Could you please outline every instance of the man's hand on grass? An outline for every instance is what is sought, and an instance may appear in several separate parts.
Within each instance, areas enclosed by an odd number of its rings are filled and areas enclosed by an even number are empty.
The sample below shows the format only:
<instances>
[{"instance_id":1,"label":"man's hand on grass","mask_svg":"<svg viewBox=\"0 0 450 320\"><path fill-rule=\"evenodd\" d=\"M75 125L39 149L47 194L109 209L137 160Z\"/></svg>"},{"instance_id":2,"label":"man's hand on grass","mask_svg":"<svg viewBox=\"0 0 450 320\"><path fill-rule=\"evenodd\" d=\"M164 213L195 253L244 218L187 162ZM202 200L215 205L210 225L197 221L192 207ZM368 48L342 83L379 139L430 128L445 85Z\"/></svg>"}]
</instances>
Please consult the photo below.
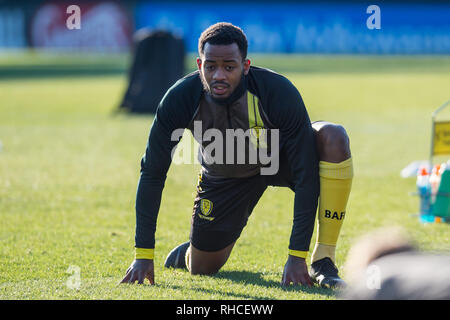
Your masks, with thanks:
<instances>
[{"instance_id":1,"label":"man's hand on grass","mask_svg":"<svg viewBox=\"0 0 450 320\"><path fill-rule=\"evenodd\" d=\"M133 262L127 270L125 276L120 283L129 283L134 284L137 280L138 284L143 284L145 279L147 278L152 286L154 283L154 264L153 260L145 259L137 259L133 261Z\"/></svg>"},{"instance_id":2,"label":"man's hand on grass","mask_svg":"<svg viewBox=\"0 0 450 320\"><path fill-rule=\"evenodd\" d=\"M283 286L287 286L291 284L291 283L295 285L299 284L304 285L309 287L313 285L313 283L309 275L307 266L304 258L289 255L288 259L285 265L281 283Z\"/></svg>"}]
</instances>

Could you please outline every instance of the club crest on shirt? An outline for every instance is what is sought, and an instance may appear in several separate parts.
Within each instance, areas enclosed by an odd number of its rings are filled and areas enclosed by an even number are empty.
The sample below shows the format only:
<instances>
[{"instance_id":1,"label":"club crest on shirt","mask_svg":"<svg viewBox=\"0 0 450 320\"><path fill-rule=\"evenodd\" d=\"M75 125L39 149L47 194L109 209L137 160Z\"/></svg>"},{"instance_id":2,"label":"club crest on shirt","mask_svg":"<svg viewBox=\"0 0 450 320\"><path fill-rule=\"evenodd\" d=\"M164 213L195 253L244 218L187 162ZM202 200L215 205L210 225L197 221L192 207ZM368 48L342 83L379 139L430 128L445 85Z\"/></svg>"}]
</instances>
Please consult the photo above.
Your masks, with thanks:
<instances>
[{"instance_id":1,"label":"club crest on shirt","mask_svg":"<svg viewBox=\"0 0 450 320\"><path fill-rule=\"evenodd\" d=\"M207 199L201 199L200 204L200 208L201 212L204 216L208 216L211 212L213 207L213 202Z\"/></svg>"},{"instance_id":2,"label":"club crest on shirt","mask_svg":"<svg viewBox=\"0 0 450 320\"><path fill-rule=\"evenodd\" d=\"M250 127L250 132L252 136L253 137L259 139L263 137L265 133L264 130L265 128L259 126L255 126L251 128Z\"/></svg>"},{"instance_id":3,"label":"club crest on shirt","mask_svg":"<svg viewBox=\"0 0 450 320\"><path fill-rule=\"evenodd\" d=\"M266 138L267 133L267 129L263 127L257 126L253 126L255 127L250 128L250 137L251 141L255 147L263 148L267 148L267 142L266 144L267 136Z\"/></svg>"}]
</instances>

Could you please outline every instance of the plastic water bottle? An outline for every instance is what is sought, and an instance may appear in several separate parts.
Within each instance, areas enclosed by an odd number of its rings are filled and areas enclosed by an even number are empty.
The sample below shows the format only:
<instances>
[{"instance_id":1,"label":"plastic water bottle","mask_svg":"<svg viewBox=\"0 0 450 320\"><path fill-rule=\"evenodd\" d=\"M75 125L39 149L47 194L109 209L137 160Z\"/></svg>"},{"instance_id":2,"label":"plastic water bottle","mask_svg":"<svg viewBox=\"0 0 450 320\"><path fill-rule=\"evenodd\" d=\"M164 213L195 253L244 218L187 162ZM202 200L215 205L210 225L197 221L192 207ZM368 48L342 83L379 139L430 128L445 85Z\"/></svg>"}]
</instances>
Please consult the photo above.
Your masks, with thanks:
<instances>
[{"instance_id":1,"label":"plastic water bottle","mask_svg":"<svg viewBox=\"0 0 450 320\"><path fill-rule=\"evenodd\" d=\"M435 218L434 222L438 223L441 222L450 222L450 162L441 164L439 172L439 184L438 189L436 194L436 198L434 202L432 202L432 214Z\"/></svg>"},{"instance_id":2,"label":"plastic water bottle","mask_svg":"<svg viewBox=\"0 0 450 320\"><path fill-rule=\"evenodd\" d=\"M437 194L441 179L441 173L442 173L440 164L436 164L433 168L430 176L429 179L431 187L431 203L434 203L436 199L436 194Z\"/></svg>"},{"instance_id":3,"label":"plastic water bottle","mask_svg":"<svg viewBox=\"0 0 450 320\"><path fill-rule=\"evenodd\" d=\"M430 177L428 171L426 167L421 167L418 173L417 180L417 187L418 193L420 197L420 222L433 222L434 218L431 214L431 190Z\"/></svg>"}]
</instances>

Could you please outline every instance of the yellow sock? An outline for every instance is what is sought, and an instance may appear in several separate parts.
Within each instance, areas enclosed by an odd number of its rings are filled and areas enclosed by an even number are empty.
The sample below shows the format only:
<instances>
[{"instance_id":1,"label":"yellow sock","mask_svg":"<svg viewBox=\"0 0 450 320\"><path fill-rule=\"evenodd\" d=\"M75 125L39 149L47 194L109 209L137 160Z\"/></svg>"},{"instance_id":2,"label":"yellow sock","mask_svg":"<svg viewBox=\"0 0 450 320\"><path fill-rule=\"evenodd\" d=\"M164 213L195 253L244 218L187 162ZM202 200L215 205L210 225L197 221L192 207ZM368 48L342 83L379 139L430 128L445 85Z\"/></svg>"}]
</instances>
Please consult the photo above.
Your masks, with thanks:
<instances>
[{"instance_id":1,"label":"yellow sock","mask_svg":"<svg viewBox=\"0 0 450 320\"><path fill-rule=\"evenodd\" d=\"M317 233L317 240L311 258L311 262L319 260L325 257L328 257L335 261L335 250L341 228L346 212L346 207L351 189L353 174L353 167L352 158L339 163L334 163L322 161L319 162L320 190L318 218Z\"/></svg>"}]
</instances>

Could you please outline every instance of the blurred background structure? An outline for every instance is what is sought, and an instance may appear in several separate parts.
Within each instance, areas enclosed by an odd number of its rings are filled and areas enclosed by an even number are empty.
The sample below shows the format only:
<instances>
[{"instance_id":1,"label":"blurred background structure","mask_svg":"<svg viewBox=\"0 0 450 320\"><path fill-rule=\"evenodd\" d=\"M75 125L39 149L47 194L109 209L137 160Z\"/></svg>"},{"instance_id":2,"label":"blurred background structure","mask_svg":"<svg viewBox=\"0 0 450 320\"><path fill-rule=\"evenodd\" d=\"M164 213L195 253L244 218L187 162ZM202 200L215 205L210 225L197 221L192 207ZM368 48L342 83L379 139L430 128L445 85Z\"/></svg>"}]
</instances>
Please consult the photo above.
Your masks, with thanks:
<instances>
[{"instance_id":1,"label":"blurred background structure","mask_svg":"<svg viewBox=\"0 0 450 320\"><path fill-rule=\"evenodd\" d=\"M0 0L0 49L29 47L35 48L100 51L107 52L128 50L132 42L132 34L143 27L168 30L183 38L188 52L197 52L197 38L205 28L218 21L227 21L238 25L244 29L248 37L251 52L286 53L343 53L388 54L450 54L450 4L446 1L344 1L229 1L220 3L199 0L181 1L157 1L142 0L122 1L96 0L92 1L80 0L72 1L38 0L24 1ZM81 29L70 30L66 27L67 7L74 4L81 8ZM367 25L369 4L377 5L381 10L381 29L370 29Z\"/></svg>"},{"instance_id":2,"label":"blurred background structure","mask_svg":"<svg viewBox=\"0 0 450 320\"><path fill-rule=\"evenodd\" d=\"M133 111L154 113L158 103L167 89L186 72L184 62L186 52L193 54L197 52L198 37L206 27L220 21L226 21L240 26L247 33L250 53L287 54L356 54L397 55L450 54L450 4L443 1L379 1L373 6L364 1L283 1L230 1L220 3L198 0L170 2L142 0L123 1L97 0L58 1L54 0L38 0L26 1L0 0L0 53L20 49L58 53L103 54L110 57L116 54L133 53L127 64L129 83L119 107ZM71 71L76 73L123 72L116 60L110 60L110 65L104 63L77 68L73 65ZM39 75L43 70L42 66L38 68L0 68L0 77L5 77L22 72L24 76ZM155 35L157 30L173 40L150 39L141 35L146 32ZM75 11L68 8L74 4L79 8L78 17L74 16ZM61 72L60 68L47 68L46 72ZM78 27L74 27L74 21L78 21Z\"/></svg>"},{"instance_id":3,"label":"blurred background structure","mask_svg":"<svg viewBox=\"0 0 450 320\"><path fill-rule=\"evenodd\" d=\"M133 56L132 63L129 73L129 84L120 107L133 112L142 113L155 113L160 101L170 86L184 75L184 69L185 51L183 39L174 35L170 31L164 30L154 30L144 27L136 32L134 37Z\"/></svg>"}]
</instances>

